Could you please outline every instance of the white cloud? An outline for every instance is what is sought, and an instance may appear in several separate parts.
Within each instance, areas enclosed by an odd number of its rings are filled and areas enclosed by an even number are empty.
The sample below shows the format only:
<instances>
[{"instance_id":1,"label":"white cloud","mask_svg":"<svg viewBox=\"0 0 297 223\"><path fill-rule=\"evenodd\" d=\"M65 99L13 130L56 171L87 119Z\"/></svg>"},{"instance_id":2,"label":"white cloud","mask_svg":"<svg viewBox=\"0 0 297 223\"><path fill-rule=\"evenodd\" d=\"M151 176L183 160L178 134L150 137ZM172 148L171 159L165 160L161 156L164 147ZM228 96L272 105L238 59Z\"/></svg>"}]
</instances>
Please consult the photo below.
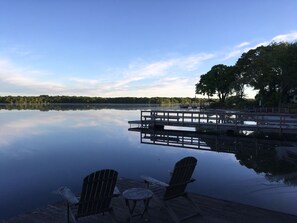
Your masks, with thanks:
<instances>
[{"instance_id":1,"label":"white cloud","mask_svg":"<svg viewBox=\"0 0 297 223\"><path fill-rule=\"evenodd\" d=\"M117 96L126 95L132 95L138 97L154 97L158 96L171 97L190 97L188 96L194 97L194 84L198 82L197 81L198 78L176 77L160 77L162 78L157 78L152 82L146 83L148 84L137 86L132 87L134 88L129 88L119 89L116 91L110 92L114 95L115 93Z\"/></svg>"},{"instance_id":2,"label":"white cloud","mask_svg":"<svg viewBox=\"0 0 297 223\"><path fill-rule=\"evenodd\" d=\"M174 59L170 59L172 60L159 61L144 65L145 66L134 67L136 68L133 67L128 70L125 76L125 78L132 80L130 81L139 80L149 77L163 75L167 70L176 64L176 60Z\"/></svg>"},{"instance_id":3,"label":"white cloud","mask_svg":"<svg viewBox=\"0 0 297 223\"><path fill-rule=\"evenodd\" d=\"M244 52L246 52L252 49L254 49L261 46L266 46L270 44L272 42L268 41L264 41L264 42L257 43L257 44L248 48L245 48Z\"/></svg>"},{"instance_id":4,"label":"white cloud","mask_svg":"<svg viewBox=\"0 0 297 223\"><path fill-rule=\"evenodd\" d=\"M202 63L214 57L214 54L208 54L202 53L200 54L192 55L185 57L176 57L165 60L155 61L150 63L138 62L134 62L129 65L127 70L123 71L122 79L114 81L106 82L103 84L98 84L97 88L92 90L92 94L108 97L119 96L137 96L141 97L146 96L171 96L179 96L179 92L183 91L184 87L181 82L175 86L172 82L170 84L174 85L173 90L170 90L169 87L164 88L164 85L157 89L156 84L161 83L166 83L170 80L176 80L180 78L179 76L184 75L192 76ZM145 85L138 83L147 81ZM194 83L188 83L192 88ZM191 95L194 90L192 89ZM152 80L154 84L152 85Z\"/></svg>"},{"instance_id":5,"label":"white cloud","mask_svg":"<svg viewBox=\"0 0 297 223\"><path fill-rule=\"evenodd\" d=\"M235 46L235 48L240 48L244 47L251 44L249 43L251 42L243 42Z\"/></svg>"},{"instance_id":6,"label":"white cloud","mask_svg":"<svg viewBox=\"0 0 297 223\"><path fill-rule=\"evenodd\" d=\"M108 97L127 96L171 96L169 95L178 96L179 87L181 91L186 88L183 84L185 83L178 75L190 73L198 68L200 64L207 60L212 58L213 54L198 54L185 57L178 57L165 60L156 61L149 63L136 63L129 65L127 69L121 73L120 78L114 81L106 77L102 80L101 77L89 79L87 78L73 77L66 79L68 85L57 82L44 80L44 76L47 77L46 73L41 71L19 68L7 60L0 59L0 86L10 86L12 93L2 88L1 95L10 95L25 94L34 95L45 94L84 95ZM137 86L141 82L146 84L141 84L142 91ZM13 89L19 89L13 94ZM19 92L32 92L30 93L17 93ZM163 83L160 87L157 83ZM150 84L153 80L154 84ZM191 85L192 83L187 83Z\"/></svg>"},{"instance_id":7,"label":"white cloud","mask_svg":"<svg viewBox=\"0 0 297 223\"><path fill-rule=\"evenodd\" d=\"M271 41L274 42L289 42L296 41L297 39L297 32L291 32L291 33L279 35L274 37Z\"/></svg>"},{"instance_id":8,"label":"white cloud","mask_svg":"<svg viewBox=\"0 0 297 223\"><path fill-rule=\"evenodd\" d=\"M78 111L74 112L70 111L56 112L51 112L47 114L43 112L37 112L33 115L22 111L20 114L12 113L6 117L9 117L2 120L0 127L0 156L2 152L16 156L22 156L25 154L31 154L37 148L33 147L17 147L12 150L10 149L12 144L20 140L33 138L57 130L51 126L60 126L66 129L71 129L78 128L102 126L102 124L107 125L104 131L112 131L113 128L108 128L111 126L127 126L127 120L123 119L122 113L126 111L114 110L113 112L113 116L108 115L110 111L103 109L100 110L84 112L86 111ZM7 111L0 111L0 115L4 116Z\"/></svg>"},{"instance_id":9,"label":"white cloud","mask_svg":"<svg viewBox=\"0 0 297 223\"><path fill-rule=\"evenodd\" d=\"M259 43L257 43L251 46L251 43L246 41L247 42L243 42L233 47L229 52L227 51L225 52L223 58L220 60L223 61L233 58L237 58L240 57L241 54L248 51L252 49L254 49L260 46L266 46L273 42L290 42L297 41L297 32L291 32L291 33L279 35L274 37L269 41L263 41Z\"/></svg>"},{"instance_id":10,"label":"white cloud","mask_svg":"<svg viewBox=\"0 0 297 223\"><path fill-rule=\"evenodd\" d=\"M222 54L222 58L218 61L225 61L233 58L237 58L241 56L240 55L248 48L244 48L249 45L250 45L250 42L245 41L245 42L240 43L236 45L230 49L225 51L221 53L218 54Z\"/></svg>"},{"instance_id":11,"label":"white cloud","mask_svg":"<svg viewBox=\"0 0 297 223\"><path fill-rule=\"evenodd\" d=\"M31 92L36 94L40 93L41 94L54 91L59 92L64 92L65 88L61 83L51 81L41 80L46 74L46 72L30 69L23 68L19 68L13 64L8 60L0 59L0 89L4 88L8 85L13 89L17 88L20 89L20 95L23 92ZM12 91L11 94L15 94ZM4 92L0 92L2 94Z\"/></svg>"},{"instance_id":12,"label":"white cloud","mask_svg":"<svg viewBox=\"0 0 297 223\"><path fill-rule=\"evenodd\" d=\"M148 77L161 76L168 72L171 68L176 68L189 71L196 69L202 62L210 59L214 57L214 55L212 54L200 53L202 54L191 55L182 57L172 58L167 60L163 60L145 64L134 65L130 65L125 77L126 78L130 79L132 81L136 80L140 80Z\"/></svg>"},{"instance_id":13,"label":"white cloud","mask_svg":"<svg viewBox=\"0 0 297 223\"><path fill-rule=\"evenodd\" d=\"M244 49L244 52L246 52L252 49L256 49L258 47L262 46L266 46L273 42L278 42L276 43L283 42L292 42L297 41L297 31L295 32L290 32L292 33L278 35L274 37L269 41L265 41L255 44L255 45Z\"/></svg>"},{"instance_id":14,"label":"white cloud","mask_svg":"<svg viewBox=\"0 0 297 223\"><path fill-rule=\"evenodd\" d=\"M73 78L68 78L68 80L74 82L76 85L81 86L87 86L85 87L95 86L99 84L100 82L99 80L95 79L88 79L84 78L72 77Z\"/></svg>"},{"instance_id":15,"label":"white cloud","mask_svg":"<svg viewBox=\"0 0 297 223\"><path fill-rule=\"evenodd\" d=\"M41 131L38 127L38 126L43 125L52 125L63 121L63 117L59 114L49 117L45 117L43 113L39 113L29 118L24 118L21 116L17 117L17 120L13 120L11 121L7 120L3 120L0 127L0 145L7 145L11 143L15 140L19 138L23 138L30 137L36 135L42 134L44 130Z\"/></svg>"},{"instance_id":16,"label":"white cloud","mask_svg":"<svg viewBox=\"0 0 297 223\"><path fill-rule=\"evenodd\" d=\"M291 33L279 35L274 37L269 41L264 41L260 43L256 43L251 41L244 41L224 51L218 51L215 55L213 52L192 54L190 55L170 57L169 59L157 60L148 62L144 60L137 60L127 65L127 68L116 68L106 75L100 74L96 77L89 78L86 76L74 76L70 78L64 78L62 73L58 77L47 72L19 66L4 58L0 58L0 95L37 95L41 94L60 95L77 95L109 97L130 96L140 97L147 96L192 96L194 93L194 86L199 80L199 76L212 66L222 61L231 63L238 59L242 53L255 48L261 45L267 45L273 41L277 42L288 41L297 41L297 32L291 32ZM30 51L22 52L18 49L11 48L10 51L15 51L24 54L30 54Z\"/></svg>"},{"instance_id":17,"label":"white cloud","mask_svg":"<svg viewBox=\"0 0 297 223\"><path fill-rule=\"evenodd\" d=\"M215 55L210 53L200 53L202 54L193 55L186 57L180 58L179 64L180 62L180 67L184 68L186 70L191 71L197 69L197 67L203 63L204 62L215 57Z\"/></svg>"},{"instance_id":18,"label":"white cloud","mask_svg":"<svg viewBox=\"0 0 297 223\"><path fill-rule=\"evenodd\" d=\"M1 53L6 55L10 55L22 57L26 57L30 56L29 57L33 56L33 53L30 51L21 46L12 46L14 47L5 48L1 49L0 52ZM36 57L35 55L34 57Z\"/></svg>"},{"instance_id":19,"label":"white cloud","mask_svg":"<svg viewBox=\"0 0 297 223\"><path fill-rule=\"evenodd\" d=\"M244 50L240 49L235 49L231 51L225 54L225 56L220 60L224 61L232 58L237 58L242 54Z\"/></svg>"}]
</instances>

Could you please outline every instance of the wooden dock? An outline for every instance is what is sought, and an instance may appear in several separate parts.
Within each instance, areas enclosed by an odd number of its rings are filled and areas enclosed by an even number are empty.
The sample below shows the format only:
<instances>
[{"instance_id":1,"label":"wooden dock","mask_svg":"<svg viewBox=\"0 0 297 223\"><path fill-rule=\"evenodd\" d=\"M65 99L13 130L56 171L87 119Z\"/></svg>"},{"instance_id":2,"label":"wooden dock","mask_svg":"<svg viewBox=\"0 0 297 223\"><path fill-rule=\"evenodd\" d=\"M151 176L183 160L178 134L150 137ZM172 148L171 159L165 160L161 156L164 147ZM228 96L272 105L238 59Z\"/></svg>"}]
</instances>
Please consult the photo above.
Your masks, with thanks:
<instances>
[{"instance_id":1,"label":"wooden dock","mask_svg":"<svg viewBox=\"0 0 297 223\"><path fill-rule=\"evenodd\" d=\"M191 193L190 194L194 201L201 209L201 215L184 221L186 223L222 223L234 223L238 222L243 223L255 222L268 223L297 223L297 216L268 210L251 206L213 198ZM66 216L66 207L62 201L55 204L42 208L37 209L31 212L19 215L8 220L2 220L1 223L65 223L67 219ZM149 218L143 218L137 217L133 218L133 222L138 223L146 222L161 223L170 223L171 221L168 214L165 212L153 198L149 207ZM118 222L127 222L129 213L122 196L114 199L112 203ZM144 186L143 182L121 178L117 184L121 191L134 187L142 187ZM181 199L177 199L170 204L180 217L190 211L186 203ZM85 223L98 222L107 223L111 222L111 217L107 214L103 216L94 216L82 218L80 219L80 223Z\"/></svg>"},{"instance_id":2,"label":"wooden dock","mask_svg":"<svg viewBox=\"0 0 297 223\"><path fill-rule=\"evenodd\" d=\"M293 114L285 114L279 113L275 114L271 113L262 113L240 112L205 111L141 111L140 120L134 121L129 121L130 127L135 126L142 128L164 129L166 127L190 127L199 132L227 132L240 133L245 131L261 133L276 133L280 135L287 134L297 134L297 115Z\"/></svg>"}]
</instances>

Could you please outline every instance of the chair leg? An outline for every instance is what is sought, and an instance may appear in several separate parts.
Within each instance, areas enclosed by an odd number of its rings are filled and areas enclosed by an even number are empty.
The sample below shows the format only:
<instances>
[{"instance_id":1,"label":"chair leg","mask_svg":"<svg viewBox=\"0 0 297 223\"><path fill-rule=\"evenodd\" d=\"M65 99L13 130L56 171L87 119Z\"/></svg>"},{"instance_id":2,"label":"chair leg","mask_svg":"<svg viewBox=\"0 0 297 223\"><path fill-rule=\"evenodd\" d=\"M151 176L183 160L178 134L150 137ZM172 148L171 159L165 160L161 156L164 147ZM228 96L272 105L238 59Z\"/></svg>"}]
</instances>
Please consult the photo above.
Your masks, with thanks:
<instances>
[{"instance_id":1,"label":"chair leg","mask_svg":"<svg viewBox=\"0 0 297 223\"><path fill-rule=\"evenodd\" d=\"M70 223L70 206L68 202L67 203L67 223Z\"/></svg>"},{"instance_id":2,"label":"chair leg","mask_svg":"<svg viewBox=\"0 0 297 223\"><path fill-rule=\"evenodd\" d=\"M67 223L70 223L70 214L74 223L79 223L77 219L75 217L71 210L70 205L67 201Z\"/></svg>"}]
</instances>

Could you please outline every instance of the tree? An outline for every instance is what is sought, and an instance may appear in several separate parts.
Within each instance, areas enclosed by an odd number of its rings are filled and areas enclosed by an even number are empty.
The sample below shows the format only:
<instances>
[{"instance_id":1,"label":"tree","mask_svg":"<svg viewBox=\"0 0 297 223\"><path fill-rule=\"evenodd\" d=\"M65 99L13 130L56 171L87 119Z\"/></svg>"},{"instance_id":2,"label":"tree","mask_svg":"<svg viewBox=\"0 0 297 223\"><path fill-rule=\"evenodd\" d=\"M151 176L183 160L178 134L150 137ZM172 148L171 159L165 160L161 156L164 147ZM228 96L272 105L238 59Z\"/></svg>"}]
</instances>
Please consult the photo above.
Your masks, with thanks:
<instances>
[{"instance_id":1,"label":"tree","mask_svg":"<svg viewBox=\"0 0 297 223\"><path fill-rule=\"evenodd\" d=\"M205 74L201 75L200 81L196 85L196 94L201 94L209 96L213 96L216 93L219 98L219 102L223 104L224 103L227 96L233 92L234 88L235 78L234 67L232 66L228 66L221 64L212 67L210 71Z\"/></svg>"},{"instance_id":2,"label":"tree","mask_svg":"<svg viewBox=\"0 0 297 223\"><path fill-rule=\"evenodd\" d=\"M241 58L236 62L236 67L245 83L260 91L259 92L255 99L260 100L270 106L273 105L277 105L281 106L282 102L288 102L289 92L295 91L297 84L297 43L290 44L286 43L273 43L267 46L261 46L251 50L246 53L242 54Z\"/></svg>"},{"instance_id":3,"label":"tree","mask_svg":"<svg viewBox=\"0 0 297 223\"><path fill-rule=\"evenodd\" d=\"M235 97L236 98L239 100L243 100L245 96L245 91L248 81L246 77L244 76L242 76L242 74L241 70L239 70L237 66L234 66L233 69L233 71L235 75L235 79L233 83L232 84L232 88L234 89Z\"/></svg>"},{"instance_id":4,"label":"tree","mask_svg":"<svg viewBox=\"0 0 297 223\"><path fill-rule=\"evenodd\" d=\"M196 94L200 94L207 95L209 99L209 97L214 95L216 91L214 82L214 78L210 75L204 74L200 76L200 80L199 83L196 84Z\"/></svg>"}]
</instances>

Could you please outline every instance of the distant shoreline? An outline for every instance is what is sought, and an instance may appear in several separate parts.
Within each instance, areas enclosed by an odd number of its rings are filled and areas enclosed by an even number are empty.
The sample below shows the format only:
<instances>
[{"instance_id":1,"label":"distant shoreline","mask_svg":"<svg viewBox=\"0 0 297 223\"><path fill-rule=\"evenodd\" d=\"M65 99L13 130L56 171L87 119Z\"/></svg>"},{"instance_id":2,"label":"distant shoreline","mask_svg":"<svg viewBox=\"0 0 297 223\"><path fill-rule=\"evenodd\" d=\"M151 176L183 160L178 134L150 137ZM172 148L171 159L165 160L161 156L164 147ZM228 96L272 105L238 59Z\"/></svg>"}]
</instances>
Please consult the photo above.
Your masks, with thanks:
<instances>
[{"instance_id":1,"label":"distant shoreline","mask_svg":"<svg viewBox=\"0 0 297 223\"><path fill-rule=\"evenodd\" d=\"M0 96L0 104L182 104L201 103L208 99L201 98L203 99L185 97L119 97L105 98L101 97L71 96L55 96L42 95L38 96Z\"/></svg>"}]
</instances>

